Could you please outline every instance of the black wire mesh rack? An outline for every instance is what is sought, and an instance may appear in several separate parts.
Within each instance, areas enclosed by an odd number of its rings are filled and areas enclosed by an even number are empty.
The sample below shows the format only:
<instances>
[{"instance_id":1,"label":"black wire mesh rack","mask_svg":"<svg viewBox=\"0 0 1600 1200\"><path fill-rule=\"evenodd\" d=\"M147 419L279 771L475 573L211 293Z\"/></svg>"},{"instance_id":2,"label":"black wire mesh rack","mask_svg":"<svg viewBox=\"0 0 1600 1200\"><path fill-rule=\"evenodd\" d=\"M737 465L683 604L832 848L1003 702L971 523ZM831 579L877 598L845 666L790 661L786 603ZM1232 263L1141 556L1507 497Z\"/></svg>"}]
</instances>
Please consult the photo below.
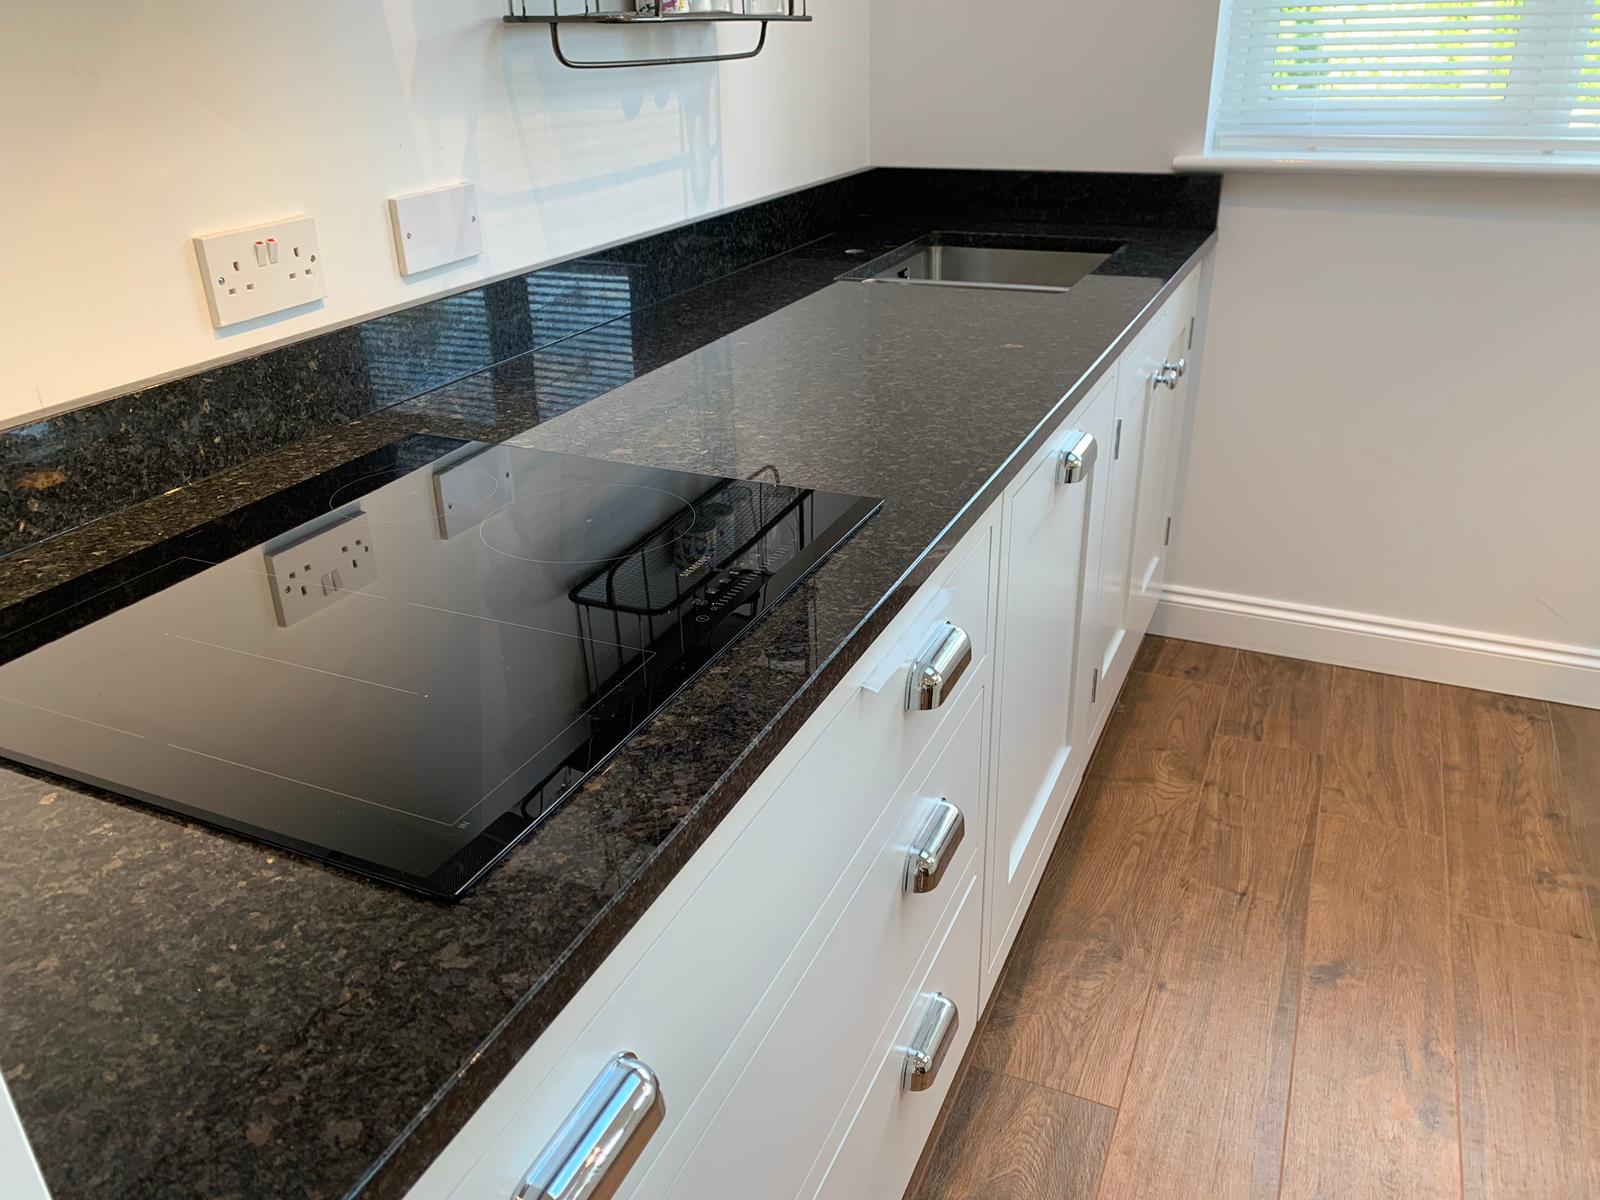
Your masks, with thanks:
<instances>
[{"instance_id":1,"label":"black wire mesh rack","mask_svg":"<svg viewBox=\"0 0 1600 1200\"><path fill-rule=\"evenodd\" d=\"M706 643L728 636L728 618L758 613L765 587L805 546L814 524L814 492L778 483L770 467L750 479L724 481L694 501L691 511L662 522L615 559L579 583L569 594L578 612L579 635L584 644L587 682L595 696L605 695L625 679L640 684L708 651Z\"/></svg>"}]
</instances>

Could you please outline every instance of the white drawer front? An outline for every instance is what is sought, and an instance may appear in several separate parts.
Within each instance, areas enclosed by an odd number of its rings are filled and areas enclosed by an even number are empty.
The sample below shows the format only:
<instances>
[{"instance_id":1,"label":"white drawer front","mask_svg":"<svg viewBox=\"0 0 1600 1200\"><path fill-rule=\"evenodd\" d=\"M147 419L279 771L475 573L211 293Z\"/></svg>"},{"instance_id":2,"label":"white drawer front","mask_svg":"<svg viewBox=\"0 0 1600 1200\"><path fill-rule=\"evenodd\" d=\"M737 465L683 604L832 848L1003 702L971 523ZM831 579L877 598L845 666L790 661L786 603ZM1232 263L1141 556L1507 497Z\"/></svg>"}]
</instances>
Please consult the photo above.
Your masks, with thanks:
<instances>
[{"instance_id":1,"label":"white drawer front","mask_svg":"<svg viewBox=\"0 0 1600 1200\"><path fill-rule=\"evenodd\" d=\"M774 1024L717 1110L704 1116L709 1128L665 1193L677 1200L747 1200L751 1195L791 1196L800 1188L860 1070L886 1023L895 1017L905 987L979 865L977 852L982 832L986 695L982 692L970 697L947 741L935 741L874 834L871 865L798 985L791 989ZM955 852L946 856L937 886L921 895L904 890L907 856L934 806L942 799L960 808L967 831ZM653 1177L641 1191L656 1195Z\"/></svg>"},{"instance_id":2,"label":"white drawer front","mask_svg":"<svg viewBox=\"0 0 1600 1200\"><path fill-rule=\"evenodd\" d=\"M990 668L996 547L992 527L984 525L931 600L924 601L905 633L873 648L865 685L856 687L844 710L825 735L837 780L886 799L893 795L923 751L947 720L986 681ZM928 712L908 709L907 694L911 663L937 631L948 624L965 633L971 644L970 662L946 702Z\"/></svg>"},{"instance_id":3,"label":"white drawer front","mask_svg":"<svg viewBox=\"0 0 1600 1200\"><path fill-rule=\"evenodd\" d=\"M858 1088L844 1120L848 1126L837 1152L817 1172L822 1179L802 1194L827 1200L876 1200L903 1194L971 1038L978 1013L979 960L982 929L981 884L974 876L928 967L915 986L903 995L898 1015L882 1035L867 1070L864 1088ZM922 1091L907 1090L902 1079L906 1047L914 1041L934 994L953 1000L960 1018L947 1046L942 1067L932 1086Z\"/></svg>"}]
</instances>

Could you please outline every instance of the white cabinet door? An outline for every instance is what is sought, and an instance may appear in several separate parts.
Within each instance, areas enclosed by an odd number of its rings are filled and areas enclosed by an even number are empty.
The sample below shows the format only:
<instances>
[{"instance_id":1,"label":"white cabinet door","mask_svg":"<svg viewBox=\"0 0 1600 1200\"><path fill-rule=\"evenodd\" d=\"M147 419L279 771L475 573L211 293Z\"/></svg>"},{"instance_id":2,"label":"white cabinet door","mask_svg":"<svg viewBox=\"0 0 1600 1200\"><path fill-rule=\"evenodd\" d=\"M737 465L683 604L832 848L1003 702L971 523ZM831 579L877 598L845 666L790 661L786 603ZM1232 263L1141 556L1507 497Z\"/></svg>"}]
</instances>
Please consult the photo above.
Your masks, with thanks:
<instances>
[{"instance_id":1,"label":"white cabinet door","mask_svg":"<svg viewBox=\"0 0 1600 1200\"><path fill-rule=\"evenodd\" d=\"M1097 458L1088 479L1090 511L1079 641L1076 657L1072 744L1091 751L1094 743L1098 713L1109 701L1107 691L1100 686L1104 660L1110 656L1109 642L1121 626L1122 594L1118 592L1113 605L1106 564L1114 552L1106 536L1114 474L1113 454L1115 431L1118 369L1114 366L1089 394L1074 424L1096 440ZM1126 549L1124 545L1120 575L1126 576Z\"/></svg>"},{"instance_id":2,"label":"white cabinet door","mask_svg":"<svg viewBox=\"0 0 1600 1200\"><path fill-rule=\"evenodd\" d=\"M1189 386L1187 363L1189 327L1186 319L1172 338L1159 343L1162 361L1148 374L1144 386L1147 396L1144 437L1141 457L1126 626L1139 636L1148 628L1166 578L1178 459L1184 429Z\"/></svg>"},{"instance_id":3,"label":"white cabinet door","mask_svg":"<svg viewBox=\"0 0 1600 1200\"><path fill-rule=\"evenodd\" d=\"M1007 492L1002 527L1005 544L1001 587L1003 622L997 681L996 771L991 806L989 896L984 979L990 980L1010 945L1040 856L1048 847L1055 819L1080 769L1082 742L1075 741L1075 671L1092 507L1092 480L1099 448L1080 428L1057 434L1048 448ZM1085 462L1071 474L1063 469L1070 455L1080 452Z\"/></svg>"},{"instance_id":4,"label":"white cabinet door","mask_svg":"<svg viewBox=\"0 0 1600 1200\"><path fill-rule=\"evenodd\" d=\"M1138 635L1129 633L1128 602L1132 588L1135 519L1140 495L1140 480L1153 373L1159 368L1164 344L1159 329L1152 328L1140 337L1120 361L1115 416L1108 464L1103 464L1107 485L1104 543L1098 600L1107 631L1099 647L1100 694L1107 696L1106 711L1115 696L1131 663Z\"/></svg>"}]
</instances>

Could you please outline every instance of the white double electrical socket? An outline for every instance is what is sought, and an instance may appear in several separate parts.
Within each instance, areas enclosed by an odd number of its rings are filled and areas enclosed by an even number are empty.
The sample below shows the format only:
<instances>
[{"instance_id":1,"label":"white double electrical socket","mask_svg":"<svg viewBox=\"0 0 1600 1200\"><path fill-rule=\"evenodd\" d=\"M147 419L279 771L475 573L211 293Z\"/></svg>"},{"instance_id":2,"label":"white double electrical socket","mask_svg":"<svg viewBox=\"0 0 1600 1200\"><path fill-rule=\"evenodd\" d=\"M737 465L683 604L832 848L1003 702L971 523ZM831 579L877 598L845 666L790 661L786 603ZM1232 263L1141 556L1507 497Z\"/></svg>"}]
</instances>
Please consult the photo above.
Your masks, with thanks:
<instances>
[{"instance_id":1,"label":"white double electrical socket","mask_svg":"<svg viewBox=\"0 0 1600 1200\"><path fill-rule=\"evenodd\" d=\"M194 243L213 325L220 328L316 302L326 296L321 255L313 218L301 217L257 227L195 237Z\"/></svg>"},{"instance_id":2,"label":"white double electrical socket","mask_svg":"<svg viewBox=\"0 0 1600 1200\"><path fill-rule=\"evenodd\" d=\"M359 510L328 515L290 534L288 538L266 545L263 552L278 625L287 627L334 603L344 593L358 590L372 582L378 574L369 519Z\"/></svg>"}]
</instances>

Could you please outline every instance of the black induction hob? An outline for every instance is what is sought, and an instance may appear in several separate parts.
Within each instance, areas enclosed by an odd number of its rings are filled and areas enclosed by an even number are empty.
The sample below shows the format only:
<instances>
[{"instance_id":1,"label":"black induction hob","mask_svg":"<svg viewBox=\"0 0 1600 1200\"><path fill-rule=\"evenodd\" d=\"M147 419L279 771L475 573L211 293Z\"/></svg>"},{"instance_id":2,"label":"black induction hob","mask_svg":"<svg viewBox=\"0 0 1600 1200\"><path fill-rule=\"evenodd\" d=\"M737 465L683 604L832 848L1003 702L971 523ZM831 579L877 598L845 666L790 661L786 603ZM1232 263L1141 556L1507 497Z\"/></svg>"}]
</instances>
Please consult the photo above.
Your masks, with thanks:
<instances>
[{"instance_id":1,"label":"black induction hob","mask_svg":"<svg viewBox=\"0 0 1600 1200\"><path fill-rule=\"evenodd\" d=\"M714 478L528 449L413 436L5 612L0 630L0 755L434 896L461 896L642 724L879 508L878 501L789 486L770 470L752 479Z\"/></svg>"}]
</instances>

